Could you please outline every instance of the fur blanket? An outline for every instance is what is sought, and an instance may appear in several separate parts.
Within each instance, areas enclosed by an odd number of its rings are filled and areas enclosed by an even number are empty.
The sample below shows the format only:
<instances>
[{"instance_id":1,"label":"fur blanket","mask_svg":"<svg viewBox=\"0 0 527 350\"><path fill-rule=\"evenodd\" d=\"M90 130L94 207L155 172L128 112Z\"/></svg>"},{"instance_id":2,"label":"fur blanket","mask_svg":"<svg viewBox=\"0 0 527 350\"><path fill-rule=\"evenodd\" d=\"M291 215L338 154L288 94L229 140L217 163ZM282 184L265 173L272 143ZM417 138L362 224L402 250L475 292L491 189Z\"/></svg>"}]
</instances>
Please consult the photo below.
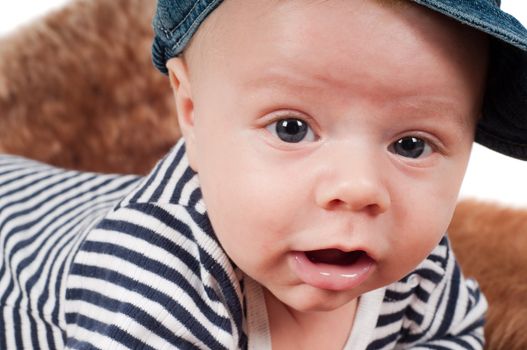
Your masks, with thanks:
<instances>
[{"instance_id":1,"label":"fur blanket","mask_svg":"<svg viewBox=\"0 0 527 350\"><path fill-rule=\"evenodd\" d=\"M43 18L7 37L0 39L0 151L19 154L64 167L101 172L144 173L172 146L180 135L177 124L168 80L153 69L149 59L152 34L150 23L155 4L155 0L76 0L66 7ZM504 208L493 205L468 201L459 204L449 231L454 249L466 275L476 277L491 304L486 327L487 349L527 349L527 225L527 211Z\"/></svg>"},{"instance_id":2,"label":"fur blanket","mask_svg":"<svg viewBox=\"0 0 527 350\"><path fill-rule=\"evenodd\" d=\"M167 79L152 69L149 52L152 38L150 23L155 6L155 0L80 0L0 41L0 151L16 153L62 166L86 170L99 171L143 173L152 166L179 137L179 133Z\"/></svg>"}]
</instances>

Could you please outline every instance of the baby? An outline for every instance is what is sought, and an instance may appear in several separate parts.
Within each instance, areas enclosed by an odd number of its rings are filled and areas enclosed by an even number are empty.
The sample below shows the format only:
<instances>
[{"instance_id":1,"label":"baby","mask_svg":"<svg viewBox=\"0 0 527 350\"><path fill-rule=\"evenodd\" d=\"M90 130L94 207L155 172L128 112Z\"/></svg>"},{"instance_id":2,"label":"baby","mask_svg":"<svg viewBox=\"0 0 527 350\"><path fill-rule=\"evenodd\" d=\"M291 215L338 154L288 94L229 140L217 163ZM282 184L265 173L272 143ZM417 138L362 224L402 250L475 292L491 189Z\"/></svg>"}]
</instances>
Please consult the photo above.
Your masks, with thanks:
<instances>
[{"instance_id":1,"label":"baby","mask_svg":"<svg viewBox=\"0 0 527 350\"><path fill-rule=\"evenodd\" d=\"M475 282L463 278L445 235L454 207L474 139L512 157L527 158L525 112L503 114L503 104L526 107L517 95L508 93L508 81L526 72L527 30L499 10L493 1L418 1L442 14L412 2L380 0L273 0L179 1L159 0L155 21L154 63L170 77L183 138L146 178L65 171L14 156L0 156L0 242L4 256L0 268L0 348L151 349L482 349L486 303ZM501 40L493 39L472 27L489 32Z\"/></svg>"}]
</instances>

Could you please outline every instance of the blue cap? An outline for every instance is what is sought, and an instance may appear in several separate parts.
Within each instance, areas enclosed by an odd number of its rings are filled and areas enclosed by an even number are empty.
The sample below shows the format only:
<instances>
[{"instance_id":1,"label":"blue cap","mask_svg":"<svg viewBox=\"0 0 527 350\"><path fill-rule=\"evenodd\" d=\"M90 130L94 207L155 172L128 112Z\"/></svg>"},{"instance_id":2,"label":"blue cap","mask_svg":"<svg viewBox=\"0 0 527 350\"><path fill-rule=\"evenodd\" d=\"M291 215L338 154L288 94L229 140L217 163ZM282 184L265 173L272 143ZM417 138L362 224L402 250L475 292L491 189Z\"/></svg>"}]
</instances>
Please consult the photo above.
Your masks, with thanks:
<instances>
[{"instance_id":1,"label":"blue cap","mask_svg":"<svg viewBox=\"0 0 527 350\"><path fill-rule=\"evenodd\" d=\"M491 41L489 74L483 103L482 116L477 126L475 141L498 152L518 159L527 160L527 29L515 18L501 10L499 0L413 0L414 2L433 10L486 33L495 39ZM152 51L154 65L163 73L167 75L166 60L181 54L200 25L209 14L222 3L222 0L158 0L153 26L155 34Z\"/></svg>"}]
</instances>

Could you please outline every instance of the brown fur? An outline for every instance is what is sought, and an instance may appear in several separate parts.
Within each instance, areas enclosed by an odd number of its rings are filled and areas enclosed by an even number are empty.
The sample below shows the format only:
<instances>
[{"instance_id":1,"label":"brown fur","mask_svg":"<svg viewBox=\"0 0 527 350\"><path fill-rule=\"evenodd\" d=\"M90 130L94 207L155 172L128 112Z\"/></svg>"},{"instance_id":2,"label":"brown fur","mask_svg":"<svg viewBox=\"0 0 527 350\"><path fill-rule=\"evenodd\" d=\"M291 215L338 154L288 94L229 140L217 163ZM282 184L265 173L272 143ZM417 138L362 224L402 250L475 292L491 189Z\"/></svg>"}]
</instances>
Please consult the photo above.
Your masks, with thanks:
<instances>
[{"instance_id":1,"label":"brown fur","mask_svg":"<svg viewBox=\"0 0 527 350\"><path fill-rule=\"evenodd\" d=\"M485 330L488 344L486 348L494 350L501 349L527 349L527 210L507 208L488 203L483 203L472 201L466 201L459 204L450 227L449 232L453 247L463 269L465 275L475 277L478 281L489 302L489 311Z\"/></svg>"},{"instance_id":2,"label":"brown fur","mask_svg":"<svg viewBox=\"0 0 527 350\"><path fill-rule=\"evenodd\" d=\"M179 135L168 80L155 70L150 63L150 48L152 33L150 22L154 8L155 0L77 0L62 9L0 41L0 151L19 154L65 167L106 172L145 173L175 142ZM466 275L476 277L490 302L490 307L486 329L488 349L496 350L527 349L527 280L527 210L515 210L482 203L467 201L458 206L449 231L453 246Z\"/></svg>"},{"instance_id":3,"label":"brown fur","mask_svg":"<svg viewBox=\"0 0 527 350\"><path fill-rule=\"evenodd\" d=\"M155 0L79 0L0 41L0 151L19 154L66 167L99 171L144 173L163 155L179 136L168 80L152 68L150 53L152 34L150 23L155 6ZM139 162L129 162L137 158Z\"/></svg>"}]
</instances>

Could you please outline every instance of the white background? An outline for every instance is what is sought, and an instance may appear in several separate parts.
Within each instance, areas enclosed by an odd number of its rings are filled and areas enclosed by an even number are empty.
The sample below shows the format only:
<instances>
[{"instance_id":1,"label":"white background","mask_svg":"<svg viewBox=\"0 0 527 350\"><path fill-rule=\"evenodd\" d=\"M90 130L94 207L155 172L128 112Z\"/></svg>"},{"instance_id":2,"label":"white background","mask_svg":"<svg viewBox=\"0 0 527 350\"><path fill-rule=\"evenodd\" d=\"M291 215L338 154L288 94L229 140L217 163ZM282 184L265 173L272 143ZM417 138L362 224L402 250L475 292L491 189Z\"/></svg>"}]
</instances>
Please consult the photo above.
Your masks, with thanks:
<instances>
[{"instance_id":1,"label":"white background","mask_svg":"<svg viewBox=\"0 0 527 350\"><path fill-rule=\"evenodd\" d=\"M475 144L468 170L461 191L461 198L474 198L496 202L511 206L527 208L527 163L506 157ZM56 9L71 0L2 0L0 4L0 37L50 10ZM502 8L515 16L527 27L527 0L502 0Z\"/></svg>"}]
</instances>

